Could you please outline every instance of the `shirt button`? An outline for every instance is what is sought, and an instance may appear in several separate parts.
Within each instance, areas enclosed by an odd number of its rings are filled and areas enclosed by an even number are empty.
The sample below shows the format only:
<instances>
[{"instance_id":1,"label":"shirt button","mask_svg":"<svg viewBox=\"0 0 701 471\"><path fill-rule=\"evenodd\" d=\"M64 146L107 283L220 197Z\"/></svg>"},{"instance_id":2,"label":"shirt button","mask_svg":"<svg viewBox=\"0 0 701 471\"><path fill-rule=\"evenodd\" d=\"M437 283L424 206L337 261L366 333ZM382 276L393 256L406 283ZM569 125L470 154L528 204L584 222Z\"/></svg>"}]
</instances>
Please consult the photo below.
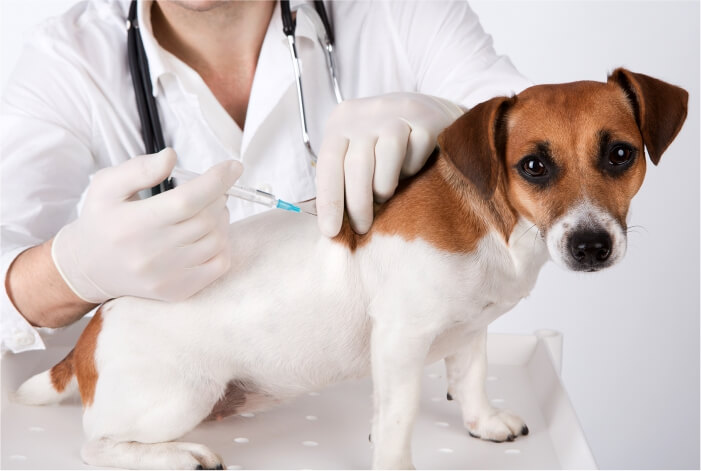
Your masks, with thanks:
<instances>
[{"instance_id":1,"label":"shirt button","mask_svg":"<svg viewBox=\"0 0 701 471\"><path fill-rule=\"evenodd\" d=\"M32 344L36 341L33 333L24 331L16 331L13 336L14 342L16 346L27 346Z\"/></svg>"}]
</instances>

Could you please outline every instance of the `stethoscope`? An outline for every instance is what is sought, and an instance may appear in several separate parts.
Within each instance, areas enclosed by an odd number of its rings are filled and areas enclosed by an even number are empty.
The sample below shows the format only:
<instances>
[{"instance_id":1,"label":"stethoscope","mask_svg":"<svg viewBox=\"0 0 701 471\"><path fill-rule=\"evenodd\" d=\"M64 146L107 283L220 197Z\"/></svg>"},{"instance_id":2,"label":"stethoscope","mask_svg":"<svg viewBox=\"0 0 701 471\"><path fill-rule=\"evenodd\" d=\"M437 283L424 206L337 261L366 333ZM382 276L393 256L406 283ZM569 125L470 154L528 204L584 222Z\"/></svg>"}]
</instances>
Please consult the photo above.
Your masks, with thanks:
<instances>
[{"instance_id":1,"label":"stethoscope","mask_svg":"<svg viewBox=\"0 0 701 471\"><path fill-rule=\"evenodd\" d=\"M129 65L134 89L146 154L157 153L166 147L152 86L148 62L139 30L137 15L137 0L132 0L129 11L127 24L128 38L127 44ZM302 11L311 22L316 32L317 39L325 53L327 67L331 83L331 87L337 103L341 103L343 99L339 85L336 67L333 31L323 3L319 0L314 0L314 8L307 4L300 5L294 10L298 12ZM318 158L312 148L308 132L307 117L303 93L300 62L297 52L295 37L296 21L290 8L289 0L280 0L283 31L287 39L294 71L303 144L309 153L313 166ZM173 180L169 178L151 189L152 196L174 188Z\"/></svg>"}]
</instances>

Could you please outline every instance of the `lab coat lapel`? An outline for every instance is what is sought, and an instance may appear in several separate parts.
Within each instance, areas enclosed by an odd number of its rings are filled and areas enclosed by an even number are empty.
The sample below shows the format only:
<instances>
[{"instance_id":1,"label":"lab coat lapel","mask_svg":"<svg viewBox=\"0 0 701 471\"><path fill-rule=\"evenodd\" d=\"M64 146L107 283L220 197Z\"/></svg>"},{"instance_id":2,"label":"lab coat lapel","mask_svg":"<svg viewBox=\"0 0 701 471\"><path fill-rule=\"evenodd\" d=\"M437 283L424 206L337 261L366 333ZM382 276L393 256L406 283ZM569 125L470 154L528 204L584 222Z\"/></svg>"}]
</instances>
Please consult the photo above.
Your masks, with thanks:
<instances>
[{"instance_id":1,"label":"lab coat lapel","mask_svg":"<svg viewBox=\"0 0 701 471\"><path fill-rule=\"evenodd\" d=\"M282 97L294 84L294 76L286 39L282 29L282 22L280 16L280 7L278 2L272 17L259 55L248 105L241 147L241 155L245 156L246 149L268 115L272 112Z\"/></svg>"}]
</instances>

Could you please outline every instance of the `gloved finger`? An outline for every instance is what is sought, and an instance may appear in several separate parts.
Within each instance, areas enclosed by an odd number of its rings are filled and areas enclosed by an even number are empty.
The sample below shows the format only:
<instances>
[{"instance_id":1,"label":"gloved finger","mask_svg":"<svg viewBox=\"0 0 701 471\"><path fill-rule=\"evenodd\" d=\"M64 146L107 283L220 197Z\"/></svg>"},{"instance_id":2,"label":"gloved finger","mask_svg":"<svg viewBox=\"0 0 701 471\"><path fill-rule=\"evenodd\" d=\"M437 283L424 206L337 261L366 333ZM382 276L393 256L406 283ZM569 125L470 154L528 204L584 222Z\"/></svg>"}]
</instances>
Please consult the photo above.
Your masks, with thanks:
<instances>
[{"instance_id":1,"label":"gloved finger","mask_svg":"<svg viewBox=\"0 0 701 471\"><path fill-rule=\"evenodd\" d=\"M135 157L117 166L105 168L97 172L93 178L90 187L90 194L101 199L126 200L138 192L158 185L170 175L175 165L177 158L174 150L167 147L158 153Z\"/></svg>"},{"instance_id":2,"label":"gloved finger","mask_svg":"<svg viewBox=\"0 0 701 471\"><path fill-rule=\"evenodd\" d=\"M414 126L411 130L408 144L406 158L402 167L401 176L403 177L412 176L422 169L428 158L435 148L437 136L430 132L422 126Z\"/></svg>"},{"instance_id":3,"label":"gloved finger","mask_svg":"<svg viewBox=\"0 0 701 471\"><path fill-rule=\"evenodd\" d=\"M216 256L221 252L227 249L229 243L228 236L228 224L224 228L220 223L218 225L198 240L191 244L178 249L178 256L180 265L186 269L190 269L202 265L212 258Z\"/></svg>"},{"instance_id":4,"label":"gloved finger","mask_svg":"<svg viewBox=\"0 0 701 471\"><path fill-rule=\"evenodd\" d=\"M326 237L334 237L340 231L343 219L344 205L344 161L348 147L348 140L340 136L334 135L324 139L321 147L317 164L316 179L317 197L316 202L319 228Z\"/></svg>"},{"instance_id":5,"label":"gloved finger","mask_svg":"<svg viewBox=\"0 0 701 471\"><path fill-rule=\"evenodd\" d=\"M218 243L221 251L228 245L229 217L228 208L223 208L207 222L208 228L198 237L187 243L179 244L171 239L160 238L160 245L143 251L143 256L139 257L140 260L151 260L147 266L148 273L156 275L157 285L161 287L167 286L168 280L164 277L204 263L210 258L217 254L216 248Z\"/></svg>"},{"instance_id":6,"label":"gloved finger","mask_svg":"<svg viewBox=\"0 0 701 471\"><path fill-rule=\"evenodd\" d=\"M135 202L148 208L155 217L167 223L176 223L190 218L196 214L226 193L241 175L243 168L239 161L230 160L215 165L203 174L171 190L148 199Z\"/></svg>"},{"instance_id":7,"label":"gloved finger","mask_svg":"<svg viewBox=\"0 0 701 471\"><path fill-rule=\"evenodd\" d=\"M229 213L226 205L228 197L224 195L218 198L208 206L191 218L180 222L168 228L170 241L173 246L183 246L191 244L201 238L206 234L221 224L221 220L225 218L228 226Z\"/></svg>"},{"instance_id":8,"label":"gloved finger","mask_svg":"<svg viewBox=\"0 0 701 471\"><path fill-rule=\"evenodd\" d=\"M363 234L367 232L372 224L373 216L373 178L375 163L375 139L367 138L363 139L355 139L350 141L344 164L346 207L351 227L357 234Z\"/></svg>"},{"instance_id":9,"label":"gloved finger","mask_svg":"<svg viewBox=\"0 0 701 471\"><path fill-rule=\"evenodd\" d=\"M373 191L376 202L382 203L388 200L394 193L398 183L400 172L405 161L410 131L409 127L404 121L396 120L382 130L375 146L375 164L373 180Z\"/></svg>"},{"instance_id":10,"label":"gloved finger","mask_svg":"<svg viewBox=\"0 0 701 471\"><path fill-rule=\"evenodd\" d=\"M171 302L176 301L181 301L190 297L209 285L227 272L231 265L231 251L227 244L227 248L205 262L195 267L185 270L179 274L178 282L173 284L178 289L172 289L160 296L162 300Z\"/></svg>"}]
</instances>

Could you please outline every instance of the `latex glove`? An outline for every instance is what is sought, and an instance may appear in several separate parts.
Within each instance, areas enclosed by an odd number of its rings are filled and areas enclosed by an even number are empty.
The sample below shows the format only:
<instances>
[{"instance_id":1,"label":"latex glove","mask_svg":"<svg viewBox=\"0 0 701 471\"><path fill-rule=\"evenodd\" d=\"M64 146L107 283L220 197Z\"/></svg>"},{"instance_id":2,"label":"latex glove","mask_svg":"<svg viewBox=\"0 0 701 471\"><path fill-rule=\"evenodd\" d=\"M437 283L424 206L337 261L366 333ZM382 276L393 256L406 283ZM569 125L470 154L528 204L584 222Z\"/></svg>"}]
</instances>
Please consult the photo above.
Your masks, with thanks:
<instances>
[{"instance_id":1,"label":"latex glove","mask_svg":"<svg viewBox=\"0 0 701 471\"><path fill-rule=\"evenodd\" d=\"M157 154L140 156L114 167L103 169L96 173L88 189L82 211L78 219L63 227L55 237L52 246L52 258L62 277L77 296L88 302L100 303L111 298L127 295L170 301L185 299L209 284L227 271L230 265L230 250L228 239L229 216L225 193L235 182L242 172L241 163L234 161L223 162L214 166L202 175L171 190L143 200L133 198L138 191L153 187L170 175L176 163L176 155L172 149L167 148Z\"/></svg>"},{"instance_id":2,"label":"latex glove","mask_svg":"<svg viewBox=\"0 0 701 471\"><path fill-rule=\"evenodd\" d=\"M369 231L373 218L373 200L384 202L394 194L399 178L417 173L423 166L435 147L438 134L464 112L460 107L446 100L416 93L394 93L376 97L345 101L335 108L328 120L318 159L316 176L318 221L321 232L329 238L337 235L342 225L344 206L344 201L352 229L359 234Z\"/></svg>"}]
</instances>

